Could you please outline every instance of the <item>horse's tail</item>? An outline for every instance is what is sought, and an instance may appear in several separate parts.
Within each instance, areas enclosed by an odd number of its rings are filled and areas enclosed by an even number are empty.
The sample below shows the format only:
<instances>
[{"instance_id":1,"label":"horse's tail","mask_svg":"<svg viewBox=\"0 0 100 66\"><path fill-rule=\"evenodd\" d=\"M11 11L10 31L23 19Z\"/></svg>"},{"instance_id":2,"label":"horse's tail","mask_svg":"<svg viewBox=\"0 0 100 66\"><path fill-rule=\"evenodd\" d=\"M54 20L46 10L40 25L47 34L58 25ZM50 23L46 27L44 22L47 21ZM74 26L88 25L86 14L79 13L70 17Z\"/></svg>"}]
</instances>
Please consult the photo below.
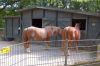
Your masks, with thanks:
<instances>
[{"instance_id":1,"label":"horse's tail","mask_svg":"<svg viewBox=\"0 0 100 66\"><path fill-rule=\"evenodd\" d=\"M78 31L75 31L76 36L76 40L79 40L81 36L80 30L76 30Z\"/></svg>"},{"instance_id":2,"label":"horse's tail","mask_svg":"<svg viewBox=\"0 0 100 66\"><path fill-rule=\"evenodd\" d=\"M62 32L61 36L62 34L62 49L66 48L65 47L67 35L66 32L67 34L66 29L63 29Z\"/></svg>"},{"instance_id":3,"label":"horse's tail","mask_svg":"<svg viewBox=\"0 0 100 66\"><path fill-rule=\"evenodd\" d=\"M66 36L66 39L68 39L68 35L70 31L70 27L72 26L67 26L69 27L64 28Z\"/></svg>"},{"instance_id":4,"label":"horse's tail","mask_svg":"<svg viewBox=\"0 0 100 66\"><path fill-rule=\"evenodd\" d=\"M28 30L29 29L25 28L22 33L22 41L25 42L28 40L27 32Z\"/></svg>"}]
</instances>

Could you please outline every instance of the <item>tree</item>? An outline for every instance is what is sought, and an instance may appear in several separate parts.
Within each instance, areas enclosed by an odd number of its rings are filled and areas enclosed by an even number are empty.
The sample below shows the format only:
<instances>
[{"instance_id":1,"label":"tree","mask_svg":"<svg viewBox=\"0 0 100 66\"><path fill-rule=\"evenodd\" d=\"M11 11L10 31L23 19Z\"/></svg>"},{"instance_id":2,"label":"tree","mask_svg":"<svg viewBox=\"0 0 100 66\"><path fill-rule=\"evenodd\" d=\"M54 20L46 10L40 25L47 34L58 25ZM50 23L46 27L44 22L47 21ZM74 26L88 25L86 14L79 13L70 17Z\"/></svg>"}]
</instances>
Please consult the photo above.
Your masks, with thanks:
<instances>
[{"instance_id":1,"label":"tree","mask_svg":"<svg viewBox=\"0 0 100 66\"><path fill-rule=\"evenodd\" d=\"M4 16L11 15L17 15L18 13L14 11L18 8L17 3L21 0L0 0L0 28L3 27L4 23L4 18L3 20Z\"/></svg>"},{"instance_id":2,"label":"tree","mask_svg":"<svg viewBox=\"0 0 100 66\"><path fill-rule=\"evenodd\" d=\"M6 8L7 6L12 7L17 7L15 6L16 2L19 2L21 0L0 0L0 6L2 6L2 9L1 7L0 11Z\"/></svg>"},{"instance_id":3,"label":"tree","mask_svg":"<svg viewBox=\"0 0 100 66\"><path fill-rule=\"evenodd\" d=\"M12 15L18 15L20 14L16 12L16 10L26 8L30 8L36 6L52 7L67 9L76 10L86 11L93 12L100 12L100 0L0 0L0 22L4 21L1 19L3 16Z\"/></svg>"}]
</instances>

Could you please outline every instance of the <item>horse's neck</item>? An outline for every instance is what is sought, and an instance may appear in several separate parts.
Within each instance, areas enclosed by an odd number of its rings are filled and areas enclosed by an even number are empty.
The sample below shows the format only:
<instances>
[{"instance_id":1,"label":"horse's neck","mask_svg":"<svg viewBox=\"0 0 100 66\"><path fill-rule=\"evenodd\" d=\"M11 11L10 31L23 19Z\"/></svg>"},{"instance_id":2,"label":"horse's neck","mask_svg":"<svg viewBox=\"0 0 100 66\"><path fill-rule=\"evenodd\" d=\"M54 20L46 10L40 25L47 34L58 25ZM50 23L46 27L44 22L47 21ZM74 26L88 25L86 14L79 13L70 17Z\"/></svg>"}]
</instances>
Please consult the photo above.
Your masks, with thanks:
<instances>
[{"instance_id":1,"label":"horse's neck","mask_svg":"<svg viewBox=\"0 0 100 66\"><path fill-rule=\"evenodd\" d=\"M46 31L48 36L52 36L53 34L52 28L50 27L46 27L45 30Z\"/></svg>"},{"instance_id":2,"label":"horse's neck","mask_svg":"<svg viewBox=\"0 0 100 66\"><path fill-rule=\"evenodd\" d=\"M79 24L77 24L76 23L75 28L79 30L80 28Z\"/></svg>"}]
</instances>

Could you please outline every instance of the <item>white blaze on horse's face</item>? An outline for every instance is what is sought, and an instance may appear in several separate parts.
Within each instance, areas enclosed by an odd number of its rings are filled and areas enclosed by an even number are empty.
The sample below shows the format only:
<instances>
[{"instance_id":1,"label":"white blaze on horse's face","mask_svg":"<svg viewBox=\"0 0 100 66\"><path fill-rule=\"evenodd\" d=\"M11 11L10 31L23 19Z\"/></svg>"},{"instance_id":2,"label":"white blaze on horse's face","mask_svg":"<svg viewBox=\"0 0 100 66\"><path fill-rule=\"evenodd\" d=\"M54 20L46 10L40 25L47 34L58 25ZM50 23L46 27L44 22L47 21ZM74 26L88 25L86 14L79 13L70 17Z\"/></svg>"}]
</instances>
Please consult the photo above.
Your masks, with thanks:
<instances>
[{"instance_id":1,"label":"white blaze on horse's face","mask_svg":"<svg viewBox=\"0 0 100 66\"><path fill-rule=\"evenodd\" d=\"M56 34L57 28L52 26L52 34Z\"/></svg>"}]
</instances>

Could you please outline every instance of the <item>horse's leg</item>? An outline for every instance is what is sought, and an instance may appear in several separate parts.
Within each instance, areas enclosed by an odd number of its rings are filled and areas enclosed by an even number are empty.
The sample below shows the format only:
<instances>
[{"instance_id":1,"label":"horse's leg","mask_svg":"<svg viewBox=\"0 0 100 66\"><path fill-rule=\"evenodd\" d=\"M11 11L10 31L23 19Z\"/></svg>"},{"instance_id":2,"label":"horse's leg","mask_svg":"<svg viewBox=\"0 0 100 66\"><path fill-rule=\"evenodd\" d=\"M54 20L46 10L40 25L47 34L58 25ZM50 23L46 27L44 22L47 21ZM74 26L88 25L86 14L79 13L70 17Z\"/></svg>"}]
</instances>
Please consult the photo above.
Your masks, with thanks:
<instances>
[{"instance_id":1,"label":"horse's leg","mask_svg":"<svg viewBox=\"0 0 100 66\"><path fill-rule=\"evenodd\" d=\"M69 50L73 49L72 44L73 40L72 42L72 39L69 39L68 44L68 48Z\"/></svg>"},{"instance_id":2,"label":"horse's leg","mask_svg":"<svg viewBox=\"0 0 100 66\"><path fill-rule=\"evenodd\" d=\"M27 47L27 42L28 40L27 35L26 31L27 33L26 29L24 32L24 29L22 35L22 39L24 46L23 44L25 51Z\"/></svg>"},{"instance_id":3,"label":"horse's leg","mask_svg":"<svg viewBox=\"0 0 100 66\"><path fill-rule=\"evenodd\" d=\"M26 52L30 52L30 45L28 40L25 40L24 43L24 48Z\"/></svg>"},{"instance_id":4,"label":"horse's leg","mask_svg":"<svg viewBox=\"0 0 100 66\"><path fill-rule=\"evenodd\" d=\"M50 37L49 37L47 38L46 39L47 42L46 47L47 49L50 48Z\"/></svg>"},{"instance_id":5,"label":"horse's leg","mask_svg":"<svg viewBox=\"0 0 100 66\"><path fill-rule=\"evenodd\" d=\"M26 33L25 31L22 36L22 37L24 44L24 48L26 52L30 52L29 49L29 38L27 34Z\"/></svg>"},{"instance_id":6,"label":"horse's leg","mask_svg":"<svg viewBox=\"0 0 100 66\"><path fill-rule=\"evenodd\" d=\"M73 40L72 42L73 37L71 33L68 33L68 45L69 49L72 49L72 44Z\"/></svg>"},{"instance_id":7,"label":"horse's leg","mask_svg":"<svg viewBox=\"0 0 100 66\"><path fill-rule=\"evenodd\" d=\"M61 49L64 50L66 46L65 43L66 45L66 40L67 36L66 35L66 31L62 31L62 40Z\"/></svg>"},{"instance_id":8,"label":"horse's leg","mask_svg":"<svg viewBox=\"0 0 100 66\"><path fill-rule=\"evenodd\" d=\"M79 41L78 40L80 39L80 35L78 34L77 33L75 38L76 48L76 52L78 52L78 43Z\"/></svg>"},{"instance_id":9,"label":"horse's leg","mask_svg":"<svg viewBox=\"0 0 100 66\"><path fill-rule=\"evenodd\" d=\"M29 52L31 52L30 47L30 41L31 37L29 35L28 37L26 47L26 51Z\"/></svg>"},{"instance_id":10,"label":"horse's leg","mask_svg":"<svg viewBox=\"0 0 100 66\"><path fill-rule=\"evenodd\" d=\"M28 47L27 48L28 42L29 41L24 41L24 49L26 50Z\"/></svg>"},{"instance_id":11,"label":"horse's leg","mask_svg":"<svg viewBox=\"0 0 100 66\"><path fill-rule=\"evenodd\" d=\"M75 39L76 51L77 53L78 51L78 39Z\"/></svg>"}]
</instances>

